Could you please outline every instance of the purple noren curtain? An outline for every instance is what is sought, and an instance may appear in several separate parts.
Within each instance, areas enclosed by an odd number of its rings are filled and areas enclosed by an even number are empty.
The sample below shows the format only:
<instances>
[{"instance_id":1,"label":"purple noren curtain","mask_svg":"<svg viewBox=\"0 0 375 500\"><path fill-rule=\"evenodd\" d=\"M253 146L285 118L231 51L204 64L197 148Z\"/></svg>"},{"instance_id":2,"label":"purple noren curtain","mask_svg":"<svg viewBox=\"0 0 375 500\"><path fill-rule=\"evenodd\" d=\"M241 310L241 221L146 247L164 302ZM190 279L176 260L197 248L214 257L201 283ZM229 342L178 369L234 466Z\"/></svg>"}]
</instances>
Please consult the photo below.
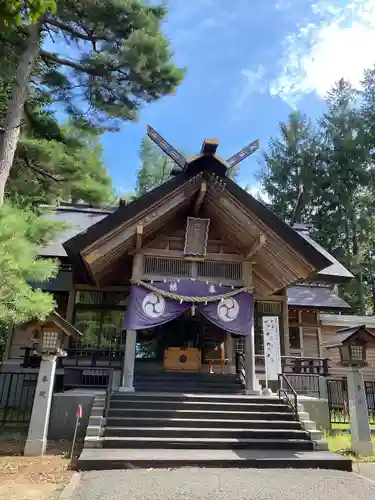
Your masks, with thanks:
<instances>
[{"instance_id":1,"label":"purple noren curtain","mask_svg":"<svg viewBox=\"0 0 375 500\"><path fill-rule=\"evenodd\" d=\"M125 322L125 328L131 330L139 330L154 327L170 321L179 316L194 303L192 300L184 302L166 298L140 285L132 285ZM232 297L212 302L196 302L195 305L208 320L225 330L238 335L250 335L253 312L253 297L251 293L244 291ZM230 286L216 285L197 280L186 279L161 282L156 282L152 285L157 289L188 297L205 297L221 295L234 291Z\"/></svg>"}]
</instances>

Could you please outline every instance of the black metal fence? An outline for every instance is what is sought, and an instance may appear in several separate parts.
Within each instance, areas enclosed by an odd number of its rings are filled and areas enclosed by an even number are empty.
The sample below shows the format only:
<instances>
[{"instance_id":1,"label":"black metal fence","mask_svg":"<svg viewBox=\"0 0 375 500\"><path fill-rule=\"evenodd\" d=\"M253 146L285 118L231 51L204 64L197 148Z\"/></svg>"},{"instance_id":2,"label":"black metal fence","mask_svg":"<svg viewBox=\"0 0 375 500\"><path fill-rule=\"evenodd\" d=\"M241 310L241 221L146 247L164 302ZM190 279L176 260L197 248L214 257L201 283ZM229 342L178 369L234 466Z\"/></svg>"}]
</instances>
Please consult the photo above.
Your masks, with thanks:
<instances>
[{"instance_id":1,"label":"black metal fence","mask_svg":"<svg viewBox=\"0 0 375 500\"><path fill-rule=\"evenodd\" d=\"M349 403L347 381L346 379L326 379L327 385L328 401L331 424L349 424L350 422ZM375 381L365 381L365 392L368 408L369 420L371 424L375 425Z\"/></svg>"},{"instance_id":2,"label":"black metal fence","mask_svg":"<svg viewBox=\"0 0 375 500\"><path fill-rule=\"evenodd\" d=\"M70 367L64 369L63 391L80 388L95 389L107 389L110 381L113 370L109 368L94 368L90 367L86 368L80 367Z\"/></svg>"},{"instance_id":3,"label":"black metal fence","mask_svg":"<svg viewBox=\"0 0 375 500\"><path fill-rule=\"evenodd\" d=\"M307 396L319 398L320 396L320 392L319 375L297 374L283 373L292 386L297 393L297 394Z\"/></svg>"},{"instance_id":4,"label":"black metal fence","mask_svg":"<svg viewBox=\"0 0 375 500\"><path fill-rule=\"evenodd\" d=\"M24 424L29 423L31 415L38 375L37 373L23 373L5 372L0 374L0 426L11 423L18 424Z\"/></svg>"}]
</instances>

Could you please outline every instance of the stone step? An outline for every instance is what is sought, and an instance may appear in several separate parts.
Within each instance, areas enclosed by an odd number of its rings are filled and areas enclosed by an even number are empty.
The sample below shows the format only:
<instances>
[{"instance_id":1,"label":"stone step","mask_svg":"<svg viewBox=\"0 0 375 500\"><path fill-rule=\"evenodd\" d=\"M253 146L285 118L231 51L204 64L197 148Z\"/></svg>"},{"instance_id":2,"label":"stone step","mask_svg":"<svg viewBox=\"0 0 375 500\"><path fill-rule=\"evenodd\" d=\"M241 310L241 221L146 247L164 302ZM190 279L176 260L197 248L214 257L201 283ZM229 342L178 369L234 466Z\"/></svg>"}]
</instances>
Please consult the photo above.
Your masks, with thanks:
<instances>
[{"instance_id":1,"label":"stone step","mask_svg":"<svg viewBox=\"0 0 375 500\"><path fill-rule=\"evenodd\" d=\"M168 384L163 385L147 384L140 386L139 384L135 384L135 390L138 392L147 392L151 389L155 392L161 392L166 390L171 393L191 393L202 394L206 393L217 394L239 394L244 393L244 387L239 385L231 387L227 386L209 386L201 385L192 386L194 385L185 386L178 384L173 386Z\"/></svg>"},{"instance_id":2,"label":"stone step","mask_svg":"<svg viewBox=\"0 0 375 500\"><path fill-rule=\"evenodd\" d=\"M305 439L266 439L244 438L232 438L184 437L133 437L105 436L100 438L87 436L84 445L85 447L122 448L127 448L131 449L142 448L177 449L188 449L192 450L199 449L273 449L313 450L313 442Z\"/></svg>"},{"instance_id":3,"label":"stone step","mask_svg":"<svg viewBox=\"0 0 375 500\"><path fill-rule=\"evenodd\" d=\"M224 420L234 418L235 419L266 420L270 421L275 420L295 421L295 415L291 412L275 412L277 411L268 412L256 411L258 412L248 411L218 410L192 409L176 409L144 408L135 408L125 407L123 408L109 408L108 413L108 418L115 417L121 418L124 417L140 418L154 416L160 418L178 417L189 418L217 419Z\"/></svg>"},{"instance_id":4,"label":"stone step","mask_svg":"<svg viewBox=\"0 0 375 500\"><path fill-rule=\"evenodd\" d=\"M124 437L144 439L147 438L169 438L174 440L178 440L183 438L222 439L228 438L231 439L250 439L281 440L285 439L298 440L309 440L309 435L306 431L299 429L280 429L238 428L240 429L222 427L218 428L204 427L199 428L191 427L121 427L112 427L106 426L104 432L104 437Z\"/></svg>"},{"instance_id":5,"label":"stone step","mask_svg":"<svg viewBox=\"0 0 375 500\"><path fill-rule=\"evenodd\" d=\"M115 417L109 416L106 420L106 424L107 428L112 427L165 427L185 427L204 428L206 427L215 428L252 429L291 429L300 430L303 428L300 422L291 420L260 420L217 418L174 418L156 417L154 415L151 417L142 417L136 416L130 417L126 416L122 417ZM201 416L199 414L195 416Z\"/></svg>"},{"instance_id":6,"label":"stone step","mask_svg":"<svg viewBox=\"0 0 375 500\"><path fill-rule=\"evenodd\" d=\"M78 459L77 470L103 470L137 468L159 468L198 467L254 468L259 469L271 468L286 469L292 468L297 469L326 469L346 471L352 472L352 461L345 457L328 452L314 451L306 451L300 450L297 454L292 450L255 450L251 449L233 450L220 450L200 449L189 450L179 449L174 450L166 449L89 449L85 448Z\"/></svg>"},{"instance_id":7,"label":"stone step","mask_svg":"<svg viewBox=\"0 0 375 500\"><path fill-rule=\"evenodd\" d=\"M127 400L110 400L110 409L128 409L135 408L166 409L171 411L179 409L184 409L208 411L212 410L227 411L271 412L291 413L292 411L287 405L275 402L271 404L240 402L225 402L221 401L217 402L213 401L188 401L169 401L161 399L146 399L142 400L137 398L132 399L130 398Z\"/></svg>"},{"instance_id":8,"label":"stone step","mask_svg":"<svg viewBox=\"0 0 375 500\"><path fill-rule=\"evenodd\" d=\"M144 379L134 380L134 384L136 387L144 385L171 386L201 386L218 387L222 386L235 387L242 386L241 382L236 380L228 381L223 381L212 379L206 379L201 380L197 379L177 380L161 379L152 379L148 380Z\"/></svg>"},{"instance_id":9,"label":"stone step","mask_svg":"<svg viewBox=\"0 0 375 500\"><path fill-rule=\"evenodd\" d=\"M205 380L225 382L236 382L239 380L237 375L233 374L222 374L216 373L212 374L208 373L178 372L157 372L147 373L135 373L134 380L152 380L150 381L159 380L174 380L178 381L191 380L196 380L205 381Z\"/></svg>"},{"instance_id":10,"label":"stone step","mask_svg":"<svg viewBox=\"0 0 375 500\"><path fill-rule=\"evenodd\" d=\"M227 403L252 403L265 405L266 404L279 404L286 406L285 403L275 396L261 396L257 397L244 394L213 394L207 393L203 394L187 393L178 393L160 392L156 393L152 392L138 393L126 393L116 392L111 395L110 400L111 402L124 401L161 401L182 402L180 403L197 401L198 402L218 403L222 402Z\"/></svg>"}]
</instances>

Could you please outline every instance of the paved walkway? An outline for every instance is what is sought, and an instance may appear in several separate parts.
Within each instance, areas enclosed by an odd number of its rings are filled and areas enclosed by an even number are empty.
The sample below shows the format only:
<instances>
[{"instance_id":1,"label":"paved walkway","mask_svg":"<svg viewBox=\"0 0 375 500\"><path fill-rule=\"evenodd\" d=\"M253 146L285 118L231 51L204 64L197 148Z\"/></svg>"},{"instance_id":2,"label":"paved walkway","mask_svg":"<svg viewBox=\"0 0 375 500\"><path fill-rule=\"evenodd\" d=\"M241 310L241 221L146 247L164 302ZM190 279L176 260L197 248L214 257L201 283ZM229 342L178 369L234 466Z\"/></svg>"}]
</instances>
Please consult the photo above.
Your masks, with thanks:
<instances>
[{"instance_id":1,"label":"paved walkway","mask_svg":"<svg viewBox=\"0 0 375 500\"><path fill-rule=\"evenodd\" d=\"M318 470L267 470L245 469L210 469L184 468L173 470L122 470L83 473L79 486L73 495L72 500L219 500L313 500L375 500L375 483L352 473Z\"/></svg>"}]
</instances>

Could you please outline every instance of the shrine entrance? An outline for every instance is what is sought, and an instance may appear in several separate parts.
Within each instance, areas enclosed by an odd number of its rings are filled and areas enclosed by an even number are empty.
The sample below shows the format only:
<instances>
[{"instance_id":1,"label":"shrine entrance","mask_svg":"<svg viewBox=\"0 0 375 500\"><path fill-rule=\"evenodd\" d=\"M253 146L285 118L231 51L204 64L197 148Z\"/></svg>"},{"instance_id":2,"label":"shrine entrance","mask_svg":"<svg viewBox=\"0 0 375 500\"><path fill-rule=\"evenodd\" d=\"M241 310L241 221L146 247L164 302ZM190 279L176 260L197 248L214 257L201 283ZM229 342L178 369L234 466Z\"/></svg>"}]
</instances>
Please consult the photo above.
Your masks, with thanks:
<instances>
[{"instance_id":1,"label":"shrine entrance","mask_svg":"<svg viewBox=\"0 0 375 500\"><path fill-rule=\"evenodd\" d=\"M230 355L228 341L232 335L207 320L198 311L193 317L189 308L183 315L155 328L137 331L136 366L141 372L143 366L152 365L154 369L173 371L208 371L209 360L215 351L219 362L222 347L224 349L225 359Z\"/></svg>"},{"instance_id":2,"label":"shrine entrance","mask_svg":"<svg viewBox=\"0 0 375 500\"><path fill-rule=\"evenodd\" d=\"M149 127L148 135L176 164L172 172L174 178L127 205L123 205L112 214L64 244L65 250L74 264L75 277L91 287L107 290L123 290L127 294L124 329L126 338L120 391L134 392L134 373L135 363L152 356L166 369L183 369L200 370L210 358L209 352L220 350L220 356L230 357L233 353L234 335L241 337L245 388L250 393L260 393L255 370L255 342L253 312L253 301L263 301L268 312L268 303L281 304L282 312L280 335L284 335L284 355L288 355L288 306L286 290L291 284L304 281L332 264L321 252L230 179L230 170L258 148L257 140L225 161L215 153L219 143L214 139L205 139L199 154L187 159Z\"/></svg>"}]
</instances>

